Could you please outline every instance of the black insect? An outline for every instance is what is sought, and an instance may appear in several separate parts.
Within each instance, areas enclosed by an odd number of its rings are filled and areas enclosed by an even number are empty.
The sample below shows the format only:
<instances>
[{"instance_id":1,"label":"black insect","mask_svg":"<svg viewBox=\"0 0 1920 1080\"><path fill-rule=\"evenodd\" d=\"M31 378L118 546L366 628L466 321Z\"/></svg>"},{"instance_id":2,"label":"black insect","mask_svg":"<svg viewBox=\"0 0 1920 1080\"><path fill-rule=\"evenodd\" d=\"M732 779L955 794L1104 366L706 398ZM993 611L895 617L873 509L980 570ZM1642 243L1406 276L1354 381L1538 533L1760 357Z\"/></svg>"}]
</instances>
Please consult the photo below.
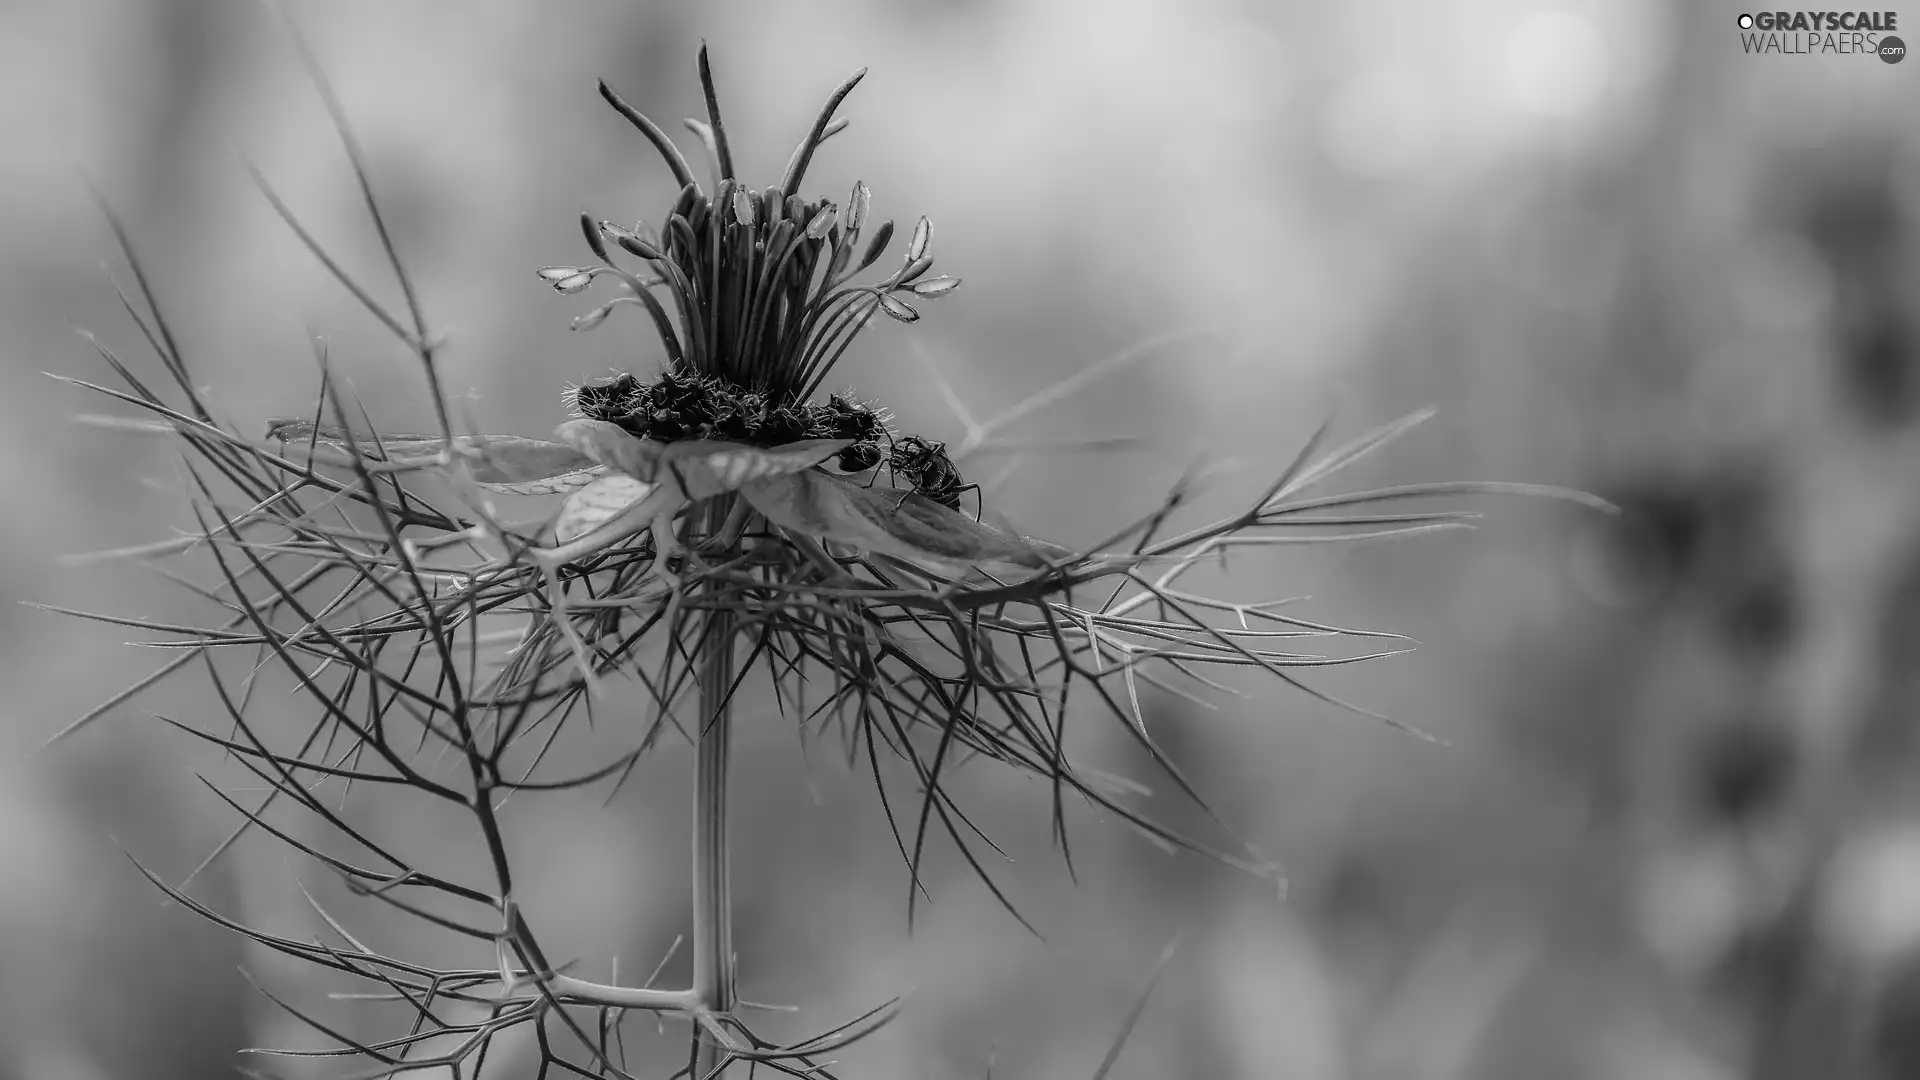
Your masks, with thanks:
<instances>
[{"instance_id":1,"label":"black insect","mask_svg":"<svg viewBox=\"0 0 1920 1080\"><path fill-rule=\"evenodd\" d=\"M623 374L608 383L582 385L572 392L571 403L582 416L591 419L613 422L631 430L636 424L637 417L645 405L646 389L632 374Z\"/></svg>"},{"instance_id":2,"label":"black insect","mask_svg":"<svg viewBox=\"0 0 1920 1080\"><path fill-rule=\"evenodd\" d=\"M961 503L960 496L967 491L979 492L979 485L968 485L946 453L944 444L926 440L918 436L908 436L893 444L888 463L893 473L906 478L915 492L958 511Z\"/></svg>"}]
</instances>

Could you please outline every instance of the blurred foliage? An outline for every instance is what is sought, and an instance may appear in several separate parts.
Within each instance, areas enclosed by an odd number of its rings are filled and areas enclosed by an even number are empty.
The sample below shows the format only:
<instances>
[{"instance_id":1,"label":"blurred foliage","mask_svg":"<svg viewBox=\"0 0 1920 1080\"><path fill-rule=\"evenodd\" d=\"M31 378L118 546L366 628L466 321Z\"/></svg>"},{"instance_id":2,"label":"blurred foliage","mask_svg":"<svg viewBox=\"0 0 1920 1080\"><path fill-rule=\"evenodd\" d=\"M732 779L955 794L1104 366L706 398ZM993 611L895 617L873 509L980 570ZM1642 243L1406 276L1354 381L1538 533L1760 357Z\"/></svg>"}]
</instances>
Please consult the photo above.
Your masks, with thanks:
<instances>
[{"instance_id":1,"label":"blurred foliage","mask_svg":"<svg viewBox=\"0 0 1920 1080\"><path fill-rule=\"evenodd\" d=\"M1431 643L1419 655L1344 672L1320 684L1437 733L1441 750L1288 695L1154 708L1160 735L1238 829L1288 865L1290 897L1087 819L1076 831L1077 885L1047 856L1040 791L982 774L972 794L1004 805L981 823L1018 857L1017 898L1048 938L1038 947L953 865L929 874L933 915L905 937L906 879L860 780L758 721L738 754L740 946L749 997L837 1017L917 984L904 1020L846 1057L853 1075L1088 1076L1168 938L1190 931L1114 1075L1375 1078L1896 1077L1920 1073L1920 810L1911 794L1920 550L1917 306L1915 65L1738 54L1731 5L1638 1L1615 5L1154 3L462 6L356 1L301 12L360 132L433 322L450 330L446 375L477 430L543 431L561 415L552 387L636 363L632 334L578 335L531 269L568 257L581 208L658 205L671 183L592 93L598 75L656 114L697 114L683 58L710 40L742 147L787 146L821 93L859 65L874 71L817 174L827 192L860 180L941 223L944 261L969 284L906 340L879 331L842 373L937 439L960 433L915 349L935 355L978 415L1149 336L1197 324L1210 332L1033 419L1033 435L1151 434L1155 454L1023 458L989 479L990 502L1028 532L1081 543L1144 510L1195 455L1246 460L1249 487L1333 408L1359 425L1434 403L1443 420L1366 468L1391 483L1468 476L1585 485L1628 509L1614 526L1505 506L1479 535L1238 566L1249 590L1314 594L1311 616L1388 626ZM187 604L134 566L62 564L60 555L145 541L185 524L147 484L175 479L138 446L68 422L77 400L37 372L90 373L78 324L134 350L101 264L111 247L71 168L81 163L123 208L204 381L229 416L282 416L312 400L311 329L390 429L422 426L416 373L273 221L224 145L242 147L341 256L366 275L379 266L343 158L269 19L239 0L79 0L0 14L0 78L19 107L1 118L8 288L0 290L9 594L158 616ZM17 607L6 612L9 758L0 815L0 1077L207 1076L235 1045L299 1039L237 976L235 945L160 903L116 853L116 839L177 882L215 845L226 822L191 777L219 766L126 710L39 757L37 743L155 662L106 633ZM520 824L539 909L583 950L621 941L622 971L653 966L683 919L686 750L661 754L602 812L543 806ZM315 931L278 849L245 840L193 887L289 934ZM351 1022L269 957L245 956L249 972ZM205 709L205 694L182 682L168 709Z\"/></svg>"}]
</instances>

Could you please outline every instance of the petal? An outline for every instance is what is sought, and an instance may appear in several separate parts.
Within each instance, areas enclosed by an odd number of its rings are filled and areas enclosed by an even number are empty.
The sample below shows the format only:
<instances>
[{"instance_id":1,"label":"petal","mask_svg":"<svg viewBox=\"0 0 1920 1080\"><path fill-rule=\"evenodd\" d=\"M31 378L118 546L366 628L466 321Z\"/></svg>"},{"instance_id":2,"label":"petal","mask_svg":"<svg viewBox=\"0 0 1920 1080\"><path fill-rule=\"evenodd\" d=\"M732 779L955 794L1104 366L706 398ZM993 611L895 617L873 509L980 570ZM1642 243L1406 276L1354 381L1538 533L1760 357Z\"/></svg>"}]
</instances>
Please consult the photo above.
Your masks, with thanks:
<instances>
[{"instance_id":1,"label":"petal","mask_svg":"<svg viewBox=\"0 0 1920 1080\"><path fill-rule=\"evenodd\" d=\"M636 501L615 510L612 515L592 526L583 534L533 553L537 561L550 568L600 553L642 531L652 530L659 551L670 552L677 550L669 529L663 529L689 502L676 486L667 484L644 485L645 493Z\"/></svg>"},{"instance_id":2,"label":"petal","mask_svg":"<svg viewBox=\"0 0 1920 1080\"><path fill-rule=\"evenodd\" d=\"M484 488L518 494L542 494L574 490L590 482L597 473L595 460L564 444L511 435L455 435L453 443L459 449L481 455L471 465L473 479ZM308 443L404 465L438 466L444 443L438 435L394 433L356 439L340 428L293 419L269 420L266 439L285 441L289 450L303 450Z\"/></svg>"},{"instance_id":3,"label":"petal","mask_svg":"<svg viewBox=\"0 0 1920 1080\"><path fill-rule=\"evenodd\" d=\"M536 479L524 480L509 480L483 479L479 476L484 470L476 468L476 483L483 488L502 493L533 496L559 494L578 490L606 473L596 465L585 468Z\"/></svg>"},{"instance_id":4,"label":"petal","mask_svg":"<svg viewBox=\"0 0 1920 1080\"><path fill-rule=\"evenodd\" d=\"M773 523L808 536L919 562L965 566L999 562L1039 568L1054 560L1071 557L1071 553L1056 545L1017 536L969 518L919 494L853 484L817 469L749 482L740 491L750 504Z\"/></svg>"},{"instance_id":5,"label":"petal","mask_svg":"<svg viewBox=\"0 0 1920 1080\"><path fill-rule=\"evenodd\" d=\"M612 422L578 418L562 424L554 432L560 440L589 459L607 468L641 480L653 481L666 444L637 437Z\"/></svg>"},{"instance_id":6,"label":"petal","mask_svg":"<svg viewBox=\"0 0 1920 1080\"><path fill-rule=\"evenodd\" d=\"M556 542L563 544L590 532L647 496L656 486L622 474L610 473L601 476L572 493L563 504L554 526Z\"/></svg>"},{"instance_id":7,"label":"petal","mask_svg":"<svg viewBox=\"0 0 1920 1080\"><path fill-rule=\"evenodd\" d=\"M805 440L771 448L760 448L742 444L693 440L670 444L666 456L669 466L694 499L705 498L740 489L751 482L804 472L832 458L852 444L853 440Z\"/></svg>"},{"instance_id":8,"label":"petal","mask_svg":"<svg viewBox=\"0 0 1920 1080\"><path fill-rule=\"evenodd\" d=\"M616 471L650 483L674 481L691 500L702 500L733 491L754 480L791 474L814 467L852 444L851 440L806 440L768 449L723 441L688 440L666 443L637 437L609 421L573 420L558 427L556 435L591 459Z\"/></svg>"}]
</instances>

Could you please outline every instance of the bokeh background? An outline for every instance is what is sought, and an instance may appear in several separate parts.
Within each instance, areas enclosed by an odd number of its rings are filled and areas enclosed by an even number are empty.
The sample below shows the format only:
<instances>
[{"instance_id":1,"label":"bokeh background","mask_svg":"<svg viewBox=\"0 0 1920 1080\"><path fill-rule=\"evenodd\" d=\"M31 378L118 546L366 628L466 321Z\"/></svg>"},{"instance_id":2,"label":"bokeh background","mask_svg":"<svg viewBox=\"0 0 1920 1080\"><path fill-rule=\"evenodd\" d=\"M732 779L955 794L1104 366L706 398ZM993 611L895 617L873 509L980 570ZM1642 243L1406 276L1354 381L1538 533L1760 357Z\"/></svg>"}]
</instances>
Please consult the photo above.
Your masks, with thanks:
<instances>
[{"instance_id":1,"label":"bokeh background","mask_svg":"<svg viewBox=\"0 0 1920 1080\"><path fill-rule=\"evenodd\" d=\"M708 40L744 170L771 176L837 80L870 66L809 186L834 196L864 179L881 217L933 219L941 269L967 281L915 328L876 327L841 374L936 437L964 431L926 372L936 367L975 416L989 416L1118 351L1181 330L1141 362L1020 423L1021 435L1150 437L1137 452L1005 458L970 466L997 511L1034 534L1087 543L1147 508L1195 461L1238 463L1211 490L1221 507L1256 487L1330 414L1344 433L1432 404L1440 416L1356 472L1352 484L1471 478L1573 484L1621 503L1617 522L1536 502L1493 502L1479 532L1241 562L1234 579L1249 598L1311 594L1310 616L1402 631L1424 648L1315 683L1434 733L1440 746L1263 684L1213 710L1153 699L1151 725L1238 832L1287 867L1289 892L1079 816L1074 883L1048 848L1043 792L983 769L960 782L1017 862L999 873L1044 940L1022 931L952 857L933 860L933 904L907 934L907 881L866 779L756 719L737 758L739 942L748 998L805 1006L795 1031L821 1029L913 987L903 1019L840 1057L854 1077L1090 1077L1169 938L1186 934L1113 1076L1386 1080L1880 1078L1920 1076L1920 802L1913 725L1920 671L1920 61L1741 54L1732 1L1318 3L1234 0L469 4L355 0L294 7L351 116L445 352L455 403L476 429L543 434L562 418L559 385L659 359L636 319L569 334L579 304L553 296L531 271L582 258L575 216L656 216L670 192L663 168L593 91L596 76L663 121L700 112L693 51ZM0 5L0 450L0 590L9 598L183 621L207 612L139 565L62 561L184 527L166 447L71 422L101 404L41 373L107 377L76 326L157 373L111 287L127 277L78 170L120 208L210 400L244 428L311 405L315 332L388 430L429 426L419 373L272 216L241 164L255 159L317 235L375 287L393 296L338 141L274 19L242 0L74 0ZM242 974L370 1039L393 1017L325 997L338 987L166 906L121 850L177 882L229 831L231 816L193 777L218 763L148 714L209 707L190 677L43 750L51 734L159 661L119 632L11 604L0 610L0 1078L38 1080L227 1076L237 1046L315 1043ZM666 747L611 804L528 801L510 836L551 949L594 973L647 971L685 928L689 749ZM248 839L196 880L195 896L290 937L321 933L297 880L397 948L407 937L270 841ZM375 804L373 825L468 860L453 826ZM1114 739L1090 731L1087 754L1147 775ZM270 1063L286 1077L336 1075L337 1062ZM529 1075L524 1045L488 1076ZM1164 817L1203 828L1195 810L1165 799Z\"/></svg>"}]
</instances>

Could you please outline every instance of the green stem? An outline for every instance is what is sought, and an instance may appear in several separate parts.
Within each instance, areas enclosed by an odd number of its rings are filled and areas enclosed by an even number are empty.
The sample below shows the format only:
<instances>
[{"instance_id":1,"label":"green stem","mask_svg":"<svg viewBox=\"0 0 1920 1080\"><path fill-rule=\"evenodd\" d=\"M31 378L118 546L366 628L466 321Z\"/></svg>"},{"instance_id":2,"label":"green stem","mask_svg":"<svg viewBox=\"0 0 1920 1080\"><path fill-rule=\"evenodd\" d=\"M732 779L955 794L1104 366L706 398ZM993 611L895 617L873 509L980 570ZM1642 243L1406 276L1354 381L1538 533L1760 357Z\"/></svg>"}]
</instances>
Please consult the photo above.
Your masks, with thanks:
<instances>
[{"instance_id":1,"label":"green stem","mask_svg":"<svg viewBox=\"0 0 1920 1080\"><path fill-rule=\"evenodd\" d=\"M732 1011L736 1003L736 972L732 941L730 874L727 821L732 709L730 699L734 681L734 613L723 608L714 610L707 619L699 648L700 733L697 753L693 855L693 994L704 1010L723 1015ZM693 1080L707 1080L719 1065L721 1049L696 1027ZM716 518L724 518L726 508L713 508ZM720 521L715 519L710 528L719 529Z\"/></svg>"}]
</instances>

